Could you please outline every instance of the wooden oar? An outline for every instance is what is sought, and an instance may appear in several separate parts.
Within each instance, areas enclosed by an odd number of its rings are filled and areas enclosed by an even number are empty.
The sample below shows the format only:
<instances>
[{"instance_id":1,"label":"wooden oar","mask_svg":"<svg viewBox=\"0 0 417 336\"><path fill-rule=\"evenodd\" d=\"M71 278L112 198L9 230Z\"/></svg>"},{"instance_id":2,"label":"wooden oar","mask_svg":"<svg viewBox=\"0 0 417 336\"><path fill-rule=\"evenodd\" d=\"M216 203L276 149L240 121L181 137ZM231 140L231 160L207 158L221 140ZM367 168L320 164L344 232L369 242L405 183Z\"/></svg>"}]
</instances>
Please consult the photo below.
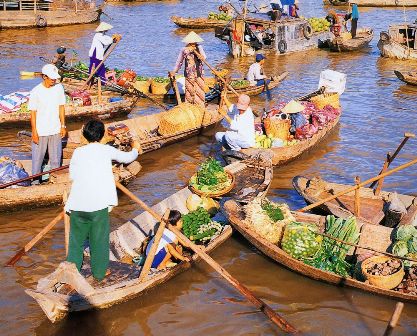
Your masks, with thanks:
<instances>
[{"instance_id":1,"label":"wooden oar","mask_svg":"<svg viewBox=\"0 0 417 336\"><path fill-rule=\"evenodd\" d=\"M410 161L407 163L381 174L374 177L354 186L348 188L332 196L330 196L322 200L302 208L296 211L304 212L310 210L327 202L337 198L348 193L365 186L372 182L377 181L380 179L390 175L394 173L409 167L417 163L417 159L413 159L415 160Z\"/></svg>"},{"instance_id":2,"label":"wooden oar","mask_svg":"<svg viewBox=\"0 0 417 336\"><path fill-rule=\"evenodd\" d=\"M178 87L177 82L175 76L171 75L171 72L168 72L168 76L171 82L171 85L173 89L176 96L177 102L178 105L182 103L181 96Z\"/></svg>"},{"instance_id":3,"label":"wooden oar","mask_svg":"<svg viewBox=\"0 0 417 336\"><path fill-rule=\"evenodd\" d=\"M24 71L20 71L20 77L22 77L22 79L31 79L35 77L39 77L43 74L40 72L34 72Z\"/></svg>"},{"instance_id":4,"label":"wooden oar","mask_svg":"<svg viewBox=\"0 0 417 336\"><path fill-rule=\"evenodd\" d=\"M404 304L401 302L397 302L395 309L393 313L386 329L383 335L384 336L390 336L393 330L396 326L400 317L401 314L404 307Z\"/></svg>"},{"instance_id":5,"label":"wooden oar","mask_svg":"<svg viewBox=\"0 0 417 336\"><path fill-rule=\"evenodd\" d=\"M64 215L64 214L61 210L60 213L47 225L28 243L13 256L4 266L14 266L21 258L24 255L48 232L59 222L63 219Z\"/></svg>"},{"instance_id":6,"label":"wooden oar","mask_svg":"<svg viewBox=\"0 0 417 336\"><path fill-rule=\"evenodd\" d=\"M48 171L43 172L29 176L28 177L17 180L0 185L0 189L6 188L13 185L29 180L31 180L38 177L62 170L69 168L69 165L65 165L60 167L52 169Z\"/></svg>"},{"instance_id":7,"label":"wooden oar","mask_svg":"<svg viewBox=\"0 0 417 336\"><path fill-rule=\"evenodd\" d=\"M194 251L199 257L205 261L217 272L231 284L241 293L246 297L248 301L255 305L262 312L274 323L285 332L294 333L298 331L279 315L268 305L263 301L255 296L250 290L240 283L234 278L222 267L213 259L199 247L196 245L173 226L167 223L168 228L179 238L183 241L187 243L188 247ZM156 219L161 222L165 220L151 208L147 206L147 205L120 183L116 181L116 186L135 202Z\"/></svg>"}]
</instances>

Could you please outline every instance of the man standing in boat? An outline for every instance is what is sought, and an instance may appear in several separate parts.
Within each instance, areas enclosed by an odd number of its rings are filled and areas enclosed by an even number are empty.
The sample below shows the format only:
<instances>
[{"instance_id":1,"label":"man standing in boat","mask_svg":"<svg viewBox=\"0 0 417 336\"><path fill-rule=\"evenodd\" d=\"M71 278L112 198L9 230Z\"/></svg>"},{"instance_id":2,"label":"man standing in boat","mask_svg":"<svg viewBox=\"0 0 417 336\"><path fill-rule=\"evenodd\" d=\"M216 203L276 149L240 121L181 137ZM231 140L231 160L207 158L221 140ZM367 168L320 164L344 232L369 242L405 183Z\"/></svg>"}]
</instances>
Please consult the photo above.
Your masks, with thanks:
<instances>
[{"instance_id":1,"label":"man standing in boat","mask_svg":"<svg viewBox=\"0 0 417 336\"><path fill-rule=\"evenodd\" d=\"M250 104L250 97L244 94L240 94L237 104L232 105L226 96L224 96L224 101L231 115L232 120L228 131L224 132L217 132L215 135L216 140L223 145L224 148L238 151L243 148L255 147L255 131L254 116Z\"/></svg>"},{"instance_id":2,"label":"man standing in boat","mask_svg":"<svg viewBox=\"0 0 417 336\"><path fill-rule=\"evenodd\" d=\"M270 82L263 73L263 65L265 60L265 56L261 54L257 54L256 57L256 62L252 64L249 68L247 75L247 79L250 83L251 86L259 86L268 85Z\"/></svg>"},{"instance_id":3,"label":"man standing in boat","mask_svg":"<svg viewBox=\"0 0 417 336\"><path fill-rule=\"evenodd\" d=\"M64 90L62 85L55 82L62 77L58 74L58 68L52 64L47 64L42 69L42 75L43 81L34 88L30 93L28 108L31 113L32 143L32 174L37 174L41 172L42 164L47 150L48 150L50 169L58 168L61 164L62 150L62 142L61 138L66 135L65 114L65 110L64 106L66 102ZM34 180L33 183L37 184L40 180Z\"/></svg>"}]
</instances>

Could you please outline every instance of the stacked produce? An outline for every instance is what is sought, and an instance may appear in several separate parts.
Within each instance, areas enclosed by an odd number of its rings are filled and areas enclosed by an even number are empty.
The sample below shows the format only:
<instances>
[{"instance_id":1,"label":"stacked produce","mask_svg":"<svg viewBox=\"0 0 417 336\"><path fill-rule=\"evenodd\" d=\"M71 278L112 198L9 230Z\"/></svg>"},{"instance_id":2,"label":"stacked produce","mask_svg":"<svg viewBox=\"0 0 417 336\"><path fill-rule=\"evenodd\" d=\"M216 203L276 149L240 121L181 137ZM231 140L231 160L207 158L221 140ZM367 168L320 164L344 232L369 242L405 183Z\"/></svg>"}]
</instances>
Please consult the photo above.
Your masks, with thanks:
<instances>
[{"instance_id":1,"label":"stacked produce","mask_svg":"<svg viewBox=\"0 0 417 336\"><path fill-rule=\"evenodd\" d=\"M215 215L218 211L220 207L219 203L209 197L201 197L195 194L192 194L187 198L186 203L187 208L190 212L196 210L200 207L204 208L210 215Z\"/></svg>"},{"instance_id":2,"label":"stacked produce","mask_svg":"<svg viewBox=\"0 0 417 336\"><path fill-rule=\"evenodd\" d=\"M307 258L312 258L317 253L321 246L322 240L321 236L316 236L317 228L314 224L293 222L286 226L284 234L281 245L283 250L289 254L293 257L300 260L304 260Z\"/></svg>"},{"instance_id":3,"label":"stacked produce","mask_svg":"<svg viewBox=\"0 0 417 336\"><path fill-rule=\"evenodd\" d=\"M386 276L391 275L397 273L402 267L402 263L398 260L393 259L389 259L384 262L376 263L366 269L366 273L373 275L379 275Z\"/></svg>"},{"instance_id":4,"label":"stacked produce","mask_svg":"<svg viewBox=\"0 0 417 336\"><path fill-rule=\"evenodd\" d=\"M271 148L274 140L274 138L270 136L268 136L264 134L257 134L255 138L255 148Z\"/></svg>"},{"instance_id":5,"label":"stacked produce","mask_svg":"<svg viewBox=\"0 0 417 336\"><path fill-rule=\"evenodd\" d=\"M328 31L330 28L331 24L324 18L309 18L308 21L312 28L314 32L319 32Z\"/></svg>"},{"instance_id":6,"label":"stacked produce","mask_svg":"<svg viewBox=\"0 0 417 336\"><path fill-rule=\"evenodd\" d=\"M202 163L196 174L191 177L190 181L190 185L197 190L207 194L213 193L220 192L229 188L233 182L230 176L226 172L219 162L213 158L209 158L204 162Z\"/></svg>"},{"instance_id":7,"label":"stacked produce","mask_svg":"<svg viewBox=\"0 0 417 336\"><path fill-rule=\"evenodd\" d=\"M214 12L209 12L208 17L208 19L212 20L216 20L229 21L233 18L232 17L223 12L218 13Z\"/></svg>"},{"instance_id":8,"label":"stacked produce","mask_svg":"<svg viewBox=\"0 0 417 336\"><path fill-rule=\"evenodd\" d=\"M417 259L417 229L412 225L403 225L398 228L395 235L396 239L392 247L392 253L397 256L410 258L413 259ZM416 263L410 261L405 261L404 264L405 267L409 267Z\"/></svg>"},{"instance_id":9,"label":"stacked produce","mask_svg":"<svg viewBox=\"0 0 417 336\"><path fill-rule=\"evenodd\" d=\"M417 269L416 267L412 267L405 271L406 272L405 276L402 281L394 290L405 294L416 295L417 297Z\"/></svg>"},{"instance_id":10,"label":"stacked produce","mask_svg":"<svg viewBox=\"0 0 417 336\"><path fill-rule=\"evenodd\" d=\"M281 238L283 229L286 225L294 220L294 218L287 204L277 204L262 198L256 198L244 207L246 218L248 223L254 231L272 243L277 244Z\"/></svg>"},{"instance_id":11,"label":"stacked produce","mask_svg":"<svg viewBox=\"0 0 417 336\"><path fill-rule=\"evenodd\" d=\"M219 223L211 220L209 213L204 208L200 207L193 211L192 211L187 214L182 216L183 224L183 232L190 240L202 242L203 243L210 240L215 236L216 236L220 233L222 229L222 225Z\"/></svg>"},{"instance_id":12,"label":"stacked produce","mask_svg":"<svg viewBox=\"0 0 417 336\"><path fill-rule=\"evenodd\" d=\"M152 80L157 83L165 84L170 83L170 79L166 77L156 76L157 77L153 77Z\"/></svg>"},{"instance_id":13,"label":"stacked produce","mask_svg":"<svg viewBox=\"0 0 417 336\"><path fill-rule=\"evenodd\" d=\"M250 82L247 80L234 80L229 84L235 89L239 89L246 88L250 86Z\"/></svg>"}]
</instances>

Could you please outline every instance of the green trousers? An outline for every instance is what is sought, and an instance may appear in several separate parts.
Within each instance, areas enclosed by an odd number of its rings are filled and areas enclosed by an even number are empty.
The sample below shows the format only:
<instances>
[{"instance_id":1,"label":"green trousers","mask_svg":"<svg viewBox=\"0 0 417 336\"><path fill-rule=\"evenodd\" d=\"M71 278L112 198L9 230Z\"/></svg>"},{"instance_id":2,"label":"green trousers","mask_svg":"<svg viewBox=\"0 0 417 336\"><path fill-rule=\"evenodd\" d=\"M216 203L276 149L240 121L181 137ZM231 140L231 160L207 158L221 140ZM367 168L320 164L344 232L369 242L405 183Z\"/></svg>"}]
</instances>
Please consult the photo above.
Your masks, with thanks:
<instances>
[{"instance_id":1,"label":"green trousers","mask_svg":"<svg viewBox=\"0 0 417 336\"><path fill-rule=\"evenodd\" d=\"M71 211L70 216L70 234L67 261L75 263L79 271L80 271L83 261L84 242L88 239L89 241L91 261L91 268L93 276L98 280L102 280L104 278L109 262L109 217L108 208L92 212Z\"/></svg>"}]
</instances>

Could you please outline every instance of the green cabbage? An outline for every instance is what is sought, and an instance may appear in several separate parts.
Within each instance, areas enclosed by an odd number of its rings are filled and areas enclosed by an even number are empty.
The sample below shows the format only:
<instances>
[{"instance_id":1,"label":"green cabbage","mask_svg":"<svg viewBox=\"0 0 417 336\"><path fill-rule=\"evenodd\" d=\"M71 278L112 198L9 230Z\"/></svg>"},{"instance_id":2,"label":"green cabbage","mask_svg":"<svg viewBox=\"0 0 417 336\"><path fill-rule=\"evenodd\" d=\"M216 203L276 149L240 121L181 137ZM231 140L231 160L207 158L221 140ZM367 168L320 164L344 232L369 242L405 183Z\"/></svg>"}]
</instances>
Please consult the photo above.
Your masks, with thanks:
<instances>
[{"instance_id":1,"label":"green cabbage","mask_svg":"<svg viewBox=\"0 0 417 336\"><path fill-rule=\"evenodd\" d=\"M405 226L400 226L397 230L396 235L396 239L399 240L406 242L407 241L414 236L416 236L417 238L417 229L412 225L403 225Z\"/></svg>"},{"instance_id":2,"label":"green cabbage","mask_svg":"<svg viewBox=\"0 0 417 336\"><path fill-rule=\"evenodd\" d=\"M411 253L417 253L417 236L413 236L413 237L409 239L407 243L408 251Z\"/></svg>"},{"instance_id":3,"label":"green cabbage","mask_svg":"<svg viewBox=\"0 0 417 336\"><path fill-rule=\"evenodd\" d=\"M313 257L321 247L322 237L314 233L319 229L314 224L293 222L286 226L284 233L281 245L283 250L289 254L293 257L297 259L303 259Z\"/></svg>"},{"instance_id":4,"label":"green cabbage","mask_svg":"<svg viewBox=\"0 0 417 336\"><path fill-rule=\"evenodd\" d=\"M413 266L417 265L417 263L412 261L406 260L403 262L405 267L409 268ZM409 253L405 256L408 258L414 259L417 260L417 253Z\"/></svg>"},{"instance_id":5,"label":"green cabbage","mask_svg":"<svg viewBox=\"0 0 417 336\"><path fill-rule=\"evenodd\" d=\"M408 251L407 242L401 240L396 242L395 243L393 246L392 251L394 255L402 257L406 256L408 253Z\"/></svg>"}]
</instances>

